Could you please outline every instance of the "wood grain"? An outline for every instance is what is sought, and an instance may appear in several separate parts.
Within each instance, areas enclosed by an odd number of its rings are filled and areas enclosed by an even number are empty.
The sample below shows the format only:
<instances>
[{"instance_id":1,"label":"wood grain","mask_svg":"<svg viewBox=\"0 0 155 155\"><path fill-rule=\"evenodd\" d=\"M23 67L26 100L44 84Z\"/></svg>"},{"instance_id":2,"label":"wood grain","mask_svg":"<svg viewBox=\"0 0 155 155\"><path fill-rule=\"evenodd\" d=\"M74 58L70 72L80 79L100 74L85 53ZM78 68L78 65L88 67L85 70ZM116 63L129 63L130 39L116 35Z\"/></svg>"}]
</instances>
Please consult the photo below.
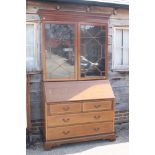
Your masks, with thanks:
<instances>
[{"instance_id":1,"label":"wood grain","mask_svg":"<svg viewBox=\"0 0 155 155\"><path fill-rule=\"evenodd\" d=\"M111 99L115 98L110 84L108 80L97 80L93 81L76 81L58 82L44 82L45 93L46 97L46 101L47 103L52 102L72 101L88 100L101 99Z\"/></svg>"},{"instance_id":2,"label":"wood grain","mask_svg":"<svg viewBox=\"0 0 155 155\"><path fill-rule=\"evenodd\" d=\"M73 104L68 103L56 104L48 105L48 115L62 114L73 113L81 112L82 110L82 106L80 102L76 102Z\"/></svg>"},{"instance_id":3,"label":"wood grain","mask_svg":"<svg viewBox=\"0 0 155 155\"><path fill-rule=\"evenodd\" d=\"M77 125L64 127L52 128L48 128L47 131L47 140L63 139L66 138L77 137L81 136L94 135L104 133L109 133L114 132L114 127L112 122L104 122L102 123L94 123L82 125Z\"/></svg>"},{"instance_id":4,"label":"wood grain","mask_svg":"<svg viewBox=\"0 0 155 155\"><path fill-rule=\"evenodd\" d=\"M66 11L62 11L48 10L40 9L38 12L38 14L42 17L40 18L44 21L65 21L82 22L99 23L108 23L108 20L111 14L111 13L104 14L102 13L98 13L82 12Z\"/></svg>"},{"instance_id":5,"label":"wood grain","mask_svg":"<svg viewBox=\"0 0 155 155\"><path fill-rule=\"evenodd\" d=\"M94 101L84 102L83 105L83 111L91 111L106 110L111 110L112 105L112 101L108 100L106 101L103 100L99 101Z\"/></svg>"},{"instance_id":6,"label":"wood grain","mask_svg":"<svg viewBox=\"0 0 155 155\"><path fill-rule=\"evenodd\" d=\"M114 112L112 111L102 111L98 112L89 112L77 114L70 114L62 115L48 116L47 119L47 126L50 127L64 126L68 125L77 124L96 122L111 121L115 120L114 119Z\"/></svg>"}]
</instances>

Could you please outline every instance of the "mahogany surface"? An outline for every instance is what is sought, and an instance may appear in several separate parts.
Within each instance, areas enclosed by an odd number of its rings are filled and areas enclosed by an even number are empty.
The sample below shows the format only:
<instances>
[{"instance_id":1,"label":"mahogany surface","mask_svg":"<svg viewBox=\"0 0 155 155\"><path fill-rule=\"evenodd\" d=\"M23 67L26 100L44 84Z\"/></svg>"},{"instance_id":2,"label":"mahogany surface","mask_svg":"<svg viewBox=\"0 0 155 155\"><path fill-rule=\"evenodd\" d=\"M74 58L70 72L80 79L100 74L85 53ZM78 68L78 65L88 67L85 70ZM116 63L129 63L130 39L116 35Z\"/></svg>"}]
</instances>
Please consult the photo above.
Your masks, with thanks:
<instances>
[{"instance_id":1,"label":"mahogany surface","mask_svg":"<svg viewBox=\"0 0 155 155\"><path fill-rule=\"evenodd\" d=\"M108 80L93 80L91 81L76 81L58 82L44 82L44 85L46 97L46 101L47 103L52 102L72 101L86 100L103 99L113 99L114 97L114 95L110 84Z\"/></svg>"}]
</instances>

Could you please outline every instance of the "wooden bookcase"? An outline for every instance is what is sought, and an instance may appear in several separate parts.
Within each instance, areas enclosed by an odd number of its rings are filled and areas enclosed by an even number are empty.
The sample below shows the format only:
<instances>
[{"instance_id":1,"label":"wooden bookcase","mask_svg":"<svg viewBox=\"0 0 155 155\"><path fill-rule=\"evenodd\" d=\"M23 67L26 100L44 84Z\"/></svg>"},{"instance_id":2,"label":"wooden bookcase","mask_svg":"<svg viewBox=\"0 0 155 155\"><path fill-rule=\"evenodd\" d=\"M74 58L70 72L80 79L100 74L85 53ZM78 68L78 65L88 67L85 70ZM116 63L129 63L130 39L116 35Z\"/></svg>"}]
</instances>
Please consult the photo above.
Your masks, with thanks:
<instances>
[{"instance_id":1,"label":"wooden bookcase","mask_svg":"<svg viewBox=\"0 0 155 155\"><path fill-rule=\"evenodd\" d=\"M114 116L114 103L115 97L108 79L108 18L110 14L95 14L86 12L84 13L76 12L39 10L42 22L42 53L43 75L43 87L44 109L43 107L44 115L44 133L45 141L44 145L46 149L62 144L86 141L100 139L106 139L115 140Z\"/></svg>"}]
</instances>

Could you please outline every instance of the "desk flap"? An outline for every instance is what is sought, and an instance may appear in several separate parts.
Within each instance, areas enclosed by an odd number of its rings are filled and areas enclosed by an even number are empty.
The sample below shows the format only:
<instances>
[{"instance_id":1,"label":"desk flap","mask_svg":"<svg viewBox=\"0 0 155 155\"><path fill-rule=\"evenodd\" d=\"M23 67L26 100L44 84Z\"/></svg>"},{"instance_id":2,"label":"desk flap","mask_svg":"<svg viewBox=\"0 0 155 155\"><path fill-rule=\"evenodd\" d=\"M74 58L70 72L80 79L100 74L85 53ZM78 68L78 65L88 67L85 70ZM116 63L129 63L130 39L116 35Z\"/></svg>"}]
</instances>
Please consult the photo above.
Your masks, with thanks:
<instances>
[{"instance_id":1,"label":"desk flap","mask_svg":"<svg viewBox=\"0 0 155 155\"><path fill-rule=\"evenodd\" d=\"M76 81L58 82L44 82L44 86L46 102L48 103L51 102L72 101L86 100L99 99L113 99L115 98L110 84L108 80L93 80L91 81Z\"/></svg>"}]
</instances>

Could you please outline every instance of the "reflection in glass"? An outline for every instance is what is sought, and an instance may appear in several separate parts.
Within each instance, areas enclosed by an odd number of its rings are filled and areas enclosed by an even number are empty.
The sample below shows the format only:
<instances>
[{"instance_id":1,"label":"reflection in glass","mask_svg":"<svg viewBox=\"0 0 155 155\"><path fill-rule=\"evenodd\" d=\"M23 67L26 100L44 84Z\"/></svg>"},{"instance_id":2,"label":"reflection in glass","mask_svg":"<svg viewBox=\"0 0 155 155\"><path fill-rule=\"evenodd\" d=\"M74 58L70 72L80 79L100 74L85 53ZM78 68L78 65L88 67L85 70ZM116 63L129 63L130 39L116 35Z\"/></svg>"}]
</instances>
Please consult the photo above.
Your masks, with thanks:
<instances>
[{"instance_id":1,"label":"reflection in glass","mask_svg":"<svg viewBox=\"0 0 155 155\"><path fill-rule=\"evenodd\" d=\"M105 74L105 44L106 36L105 31L103 26L85 25L81 25L80 30L80 46L81 44L80 51L80 65L81 77L94 76L104 76Z\"/></svg>"},{"instance_id":2,"label":"reflection in glass","mask_svg":"<svg viewBox=\"0 0 155 155\"><path fill-rule=\"evenodd\" d=\"M46 76L48 79L51 78L73 78L74 76L74 33L74 25L64 24L45 24L46 46Z\"/></svg>"}]
</instances>

